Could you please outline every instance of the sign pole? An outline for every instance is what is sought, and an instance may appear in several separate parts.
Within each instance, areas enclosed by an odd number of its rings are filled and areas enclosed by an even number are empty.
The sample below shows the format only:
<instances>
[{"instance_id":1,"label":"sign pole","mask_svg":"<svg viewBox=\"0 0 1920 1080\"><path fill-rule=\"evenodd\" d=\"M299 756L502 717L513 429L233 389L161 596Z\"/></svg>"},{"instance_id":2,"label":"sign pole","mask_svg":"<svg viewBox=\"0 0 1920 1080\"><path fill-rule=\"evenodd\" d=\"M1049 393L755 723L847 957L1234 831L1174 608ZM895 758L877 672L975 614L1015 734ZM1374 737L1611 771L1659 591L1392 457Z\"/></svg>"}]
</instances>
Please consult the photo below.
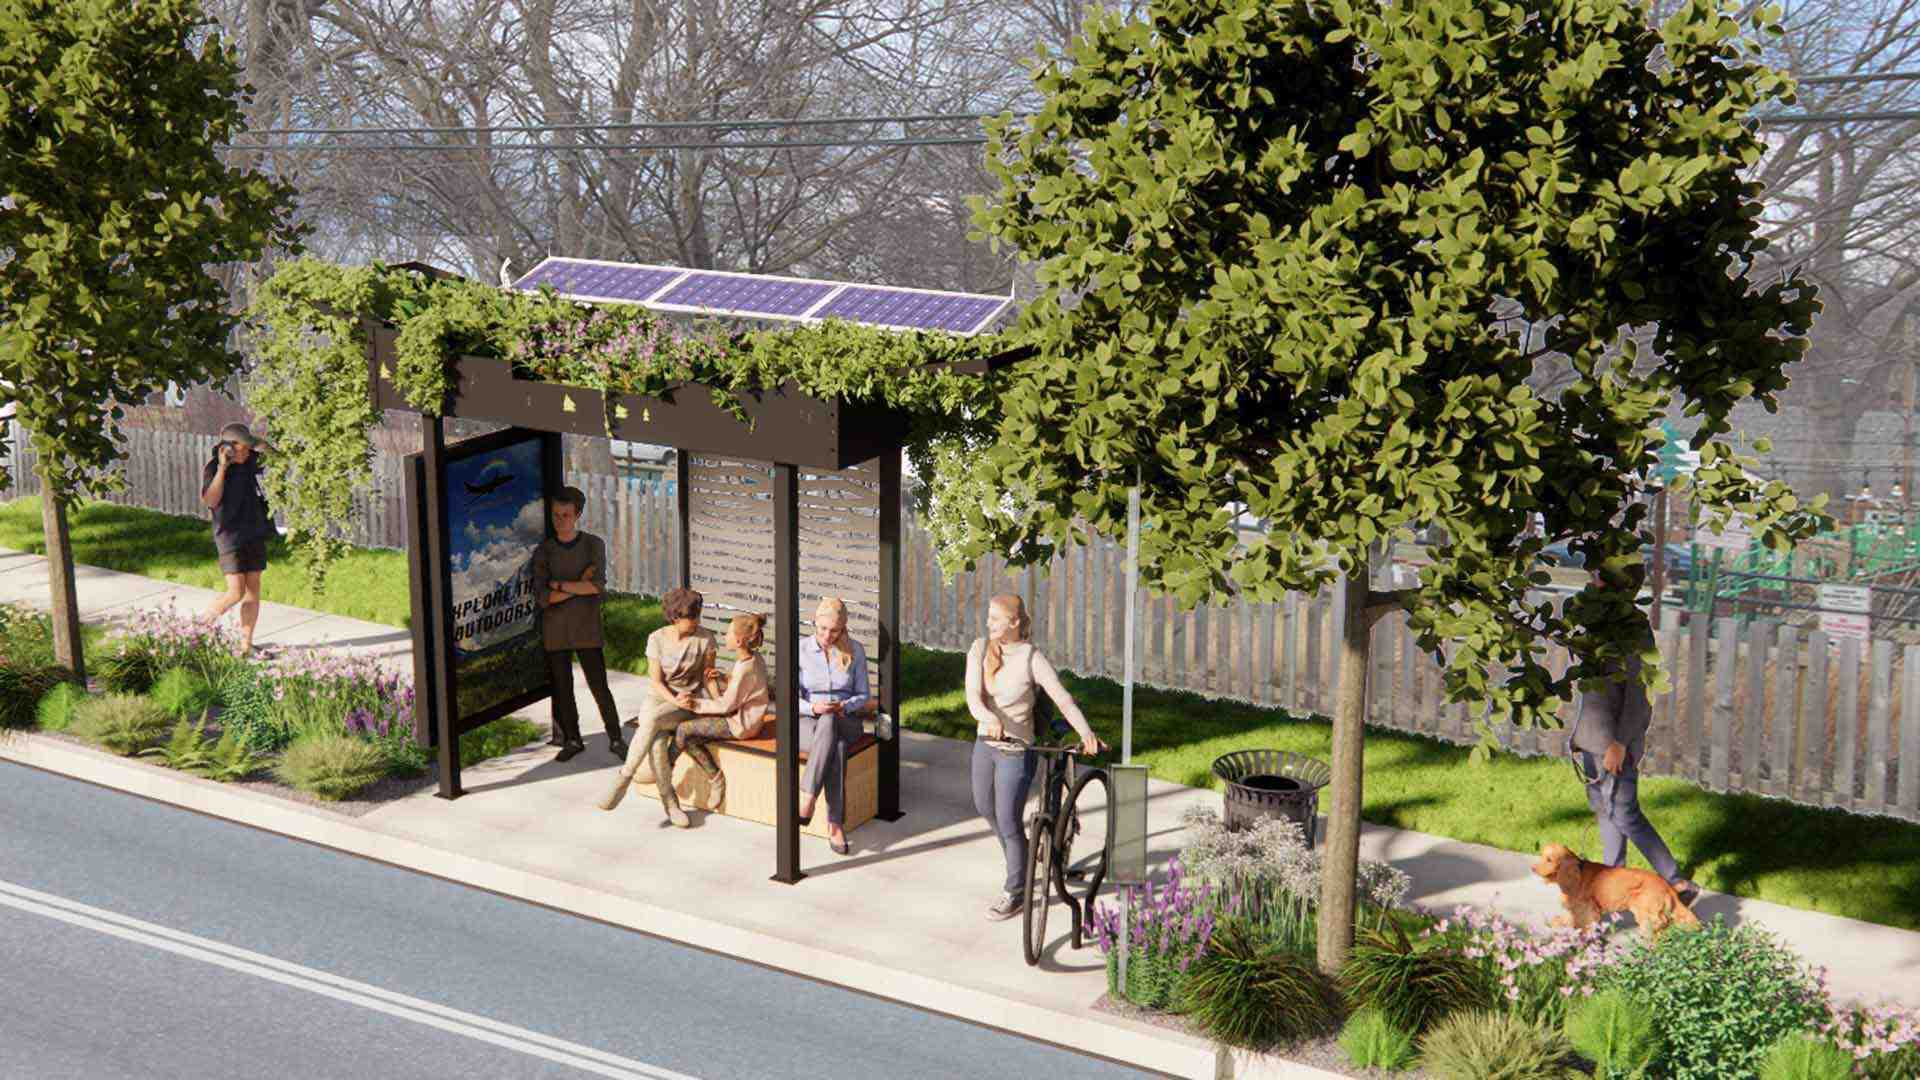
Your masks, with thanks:
<instances>
[{"instance_id":1,"label":"sign pole","mask_svg":"<svg viewBox=\"0 0 1920 1080\"><path fill-rule=\"evenodd\" d=\"M1131 764L1131 739L1133 720L1133 686L1135 675L1136 599L1138 575L1138 540L1140 501L1138 471L1136 467L1136 483L1129 489L1128 512L1128 534L1125 573L1126 590L1123 698L1122 764ZM1120 930L1118 967L1121 996L1126 996L1132 892L1127 888L1122 890L1122 916ZM1115 807L1109 809L1110 814L1119 812Z\"/></svg>"}]
</instances>

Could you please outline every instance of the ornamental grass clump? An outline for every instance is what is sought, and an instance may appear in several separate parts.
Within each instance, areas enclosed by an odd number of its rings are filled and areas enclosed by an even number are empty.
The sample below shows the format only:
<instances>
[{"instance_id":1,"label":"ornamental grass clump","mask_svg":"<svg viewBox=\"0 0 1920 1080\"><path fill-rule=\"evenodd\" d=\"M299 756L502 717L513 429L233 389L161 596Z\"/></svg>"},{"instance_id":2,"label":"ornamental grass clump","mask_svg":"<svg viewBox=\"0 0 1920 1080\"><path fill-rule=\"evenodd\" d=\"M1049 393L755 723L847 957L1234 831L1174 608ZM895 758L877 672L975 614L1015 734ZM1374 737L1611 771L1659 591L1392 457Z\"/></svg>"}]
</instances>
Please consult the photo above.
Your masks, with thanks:
<instances>
[{"instance_id":1,"label":"ornamental grass clump","mask_svg":"<svg viewBox=\"0 0 1920 1080\"><path fill-rule=\"evenodd\" d=\"M67 731L71 726L76 710L89 696L84 688L69 680L63 680L42 696L36 707L36 723L42 731Z\"/></svg>"},{"instance_id":2,"label":"ornamental grass clump","mask_svg":"<svg viewBox=\"0 0 1920 1080\"><path fill-rule=\"evenodd\" d=\"M1288 950L1272 940L1256 925L1242 918L1227 918L1215 929L1206 951L1190 967L1185 985L1190 1019L1206 1036L1230 1045L1259 1050L1329 1033L1338 1025L1340 1009L1339 993L1310 957Z\"/></svg>"},{"instance_id":3,"label":"ornamental grass clump","mask_svg":"<svg viewBox=\"0 0 1920 1080\"><path fill-rule=\"evenodd\" d=\"M1644 1004L1619 989L1610 989L1579 999L1569 1009L1564 1029L1573 1048L1596 1066L1595 1080L1642 1080L1662 1052L1664 1037L1656 1017Z\"/></svg>"},{"instance_id":4,"label":"ornamental grass clump","mask_svg":"<svg viewBox=\"0 0 1920 1080\"><path fill-rule=\"evenodd\" d=\"M0 729L27 728L36 723L38 702L55 688L71 677L66 668L49 665L21 667L0 663Z\"/></svg>"},{"instance_id":5,"label":"ornamental grass clump","mask_svg":"<svg viewBox=\"0 0 1920 1080\"><path fill-rule=\"evenodd\" d=\"M171 717L184 720L204 716L217 700L216 688L200 673L183 667L177 667L164 671L153 685L148 696Z\"/></svg>"},{"instance_id":6,"label":"ornamental grass clump","mask_svg":"<svg viewBox=\"0 0 1920 1080\"><path fill-rule=\"evenodd\" d=\"M1152 883L1125 889L1132 899L1132 918L1128 926L1128 970L1125 988L1119 982L1120 934L1123 912L1120 904L1096 903L1092 922L1096 940L1107 961L1109 991L1144 1008L1179 1011L1183 1006L1182 986L1192 964L1203 956L1219 916L1220 903L1211 885L1203 884L1196 890L1188 882L1178 855L1169 864L1165 886L1157 890Z\"/></svg>"},{"instance_id":7,"label":"ornamental grass clump","mask_svg":"<svg viewBox=\"0 0 1920 1080\"><path fill-rule=\"evenodd\" d=\"M1855 1059L1826 1039L1807 1034L1799 1034L1781 1040L1768 1049L1760 1064L1758 1080L1853 1080Z\"/></svg>"},{"instance_id":8,"label":"ornamental grass clump","mask_svg":"<svg viewBox=\"0 0 1920 1080\"><path fill-rule=\"evenodd\" d=\"M1549 1027L1531 1022L1511 1013L1491 1010L1468 1010L1449 1015L1420 1040L1420 1064L1423 1070L1443 1080L1559 1080L1581 1076L1570 1064L1571 1048L1563 1035Z\"/></svg>"},{"instance_id":9,"label":"ornamental grass clump","mask_svg":"<svg viewBox=\"0 0 1920 1080\"><path fill-rule=\"evenodd\" d=\"M1504 1008L1528 1020L1558 1028L1563 1024L1569 1002L1594 994L1601 977L1629 953L1633 947L1608 936L1616 918L1611 916L1585 928L1566 928L1538 935L1493 913L1462 905L1422 934L1443 939L1449 948L1484 965L1494 980L1496 993Z\"/></svg>"},{"instance_id":10,"label":"ornamental grass clump","mask_svg":"<svg viewBox=\"0 0 1920 1080\"><path fill-rule=\"evenodd\" d=\"M1357 1068L1396 1071L1410 1068L1416 1058L1413 1035L1399 1027L1378 1008L1367 1007L1359 1010L1350 1017L1338 1036L1338 1043L1350 1062Z\"/></svg>"},{"instance_id":11,"label":"ornamental grass clump","mask_svg":"<svg viewBox=\"0 0 1920 1080\"><path fill-rule=\"evenodd\" d=\"M1399 1028L1418 1036L1454 1010L1493 1007L1495 997L1493 981L1487 969L1476 960L1447 948L1444 941L1431 938L1412 939L1397 925L1359 927L1350 958L1341 971L1341 984L1348 1000L1356 1006L1377 1008Z\"/></svg>"},{"instance_id":12,"label":"ornamental grass clump","mask_svg":"<svg viewBox=\"0 0 1920 1080\"><path fill-rule=\"evenodd\" d=\"M383 777L387 770L386 756L379 746L343 733L310 735L297 739L289 745L275 772L282 781L329 801L343 799L358 793Z\"/></svg>"},{"instance_id":13,"label":"ornamental grass clump","mask_svg":"<svg viewBox=\"0 0 1920 1080\"><path fill-rule=\"evenodd\" d=\"M1605 976L1604 985L1621 989L1647 1005L1660 1018L1666 1045L1655 1066L1659 1074L1681 1080L1697 1080L1754 1074L1770 1046L1785 1037L1812 1030L1830 1018L1825 972L1812 973L1791 950L1758 926L1728 927L1720 916L1713 923L1693 932L1663 935L1657 944L1640 943Z\"/></svg>"},{"instance_id":14,"label":"ornamental grass clump","mask_svg":"<svg viewBox=\"0 0 1920 1080\"><path fill-rule=\"evenodd\" d=\"M167 736L170 719L155 703L143 697L126 694L109 694L84 700L76 709L70 730L72 734L96 743L119 755L131 755L154 745Z\"/></svg>"}]
</instances>

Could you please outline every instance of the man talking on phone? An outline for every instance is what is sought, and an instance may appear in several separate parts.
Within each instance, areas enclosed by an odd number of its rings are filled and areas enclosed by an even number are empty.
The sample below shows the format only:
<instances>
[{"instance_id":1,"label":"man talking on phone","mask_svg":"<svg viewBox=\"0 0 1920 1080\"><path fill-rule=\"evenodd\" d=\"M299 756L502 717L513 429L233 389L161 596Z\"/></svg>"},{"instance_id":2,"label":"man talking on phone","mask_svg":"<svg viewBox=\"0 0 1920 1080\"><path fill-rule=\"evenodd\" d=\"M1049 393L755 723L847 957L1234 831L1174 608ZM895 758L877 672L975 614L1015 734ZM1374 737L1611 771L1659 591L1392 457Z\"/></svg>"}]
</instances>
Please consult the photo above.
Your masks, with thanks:
<instances>
[{"instance_id":1,"label":"man talking on phone","mask_svg":"<svg viewBox=\"0 0 1920 1080\"><path fill-rule=\"evenodd\" d=\"M223 428L213 458L204 466L200 500L211 512L214 541L228 589L214 600L202 617L210 625L218 622L235 604L240 605L241 641L239 656L249 656L260 607L261 578L266 567L267 541L277 535L260 483L261 450L269 447L253 435L245 424L233 423Z\"/></svg>"}]
</instances>

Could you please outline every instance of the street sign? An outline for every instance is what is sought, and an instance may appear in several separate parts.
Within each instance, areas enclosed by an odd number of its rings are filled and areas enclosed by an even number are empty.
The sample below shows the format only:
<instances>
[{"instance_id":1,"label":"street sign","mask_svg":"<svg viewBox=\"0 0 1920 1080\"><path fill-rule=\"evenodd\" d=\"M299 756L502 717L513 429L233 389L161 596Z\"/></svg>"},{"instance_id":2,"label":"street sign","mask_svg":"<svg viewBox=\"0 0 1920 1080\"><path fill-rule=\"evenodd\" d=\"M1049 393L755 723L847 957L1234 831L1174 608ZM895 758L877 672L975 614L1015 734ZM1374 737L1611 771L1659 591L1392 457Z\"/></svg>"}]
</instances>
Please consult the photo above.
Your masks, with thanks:
<instances>
[{"instance_id":1,"label":"street sign","mask_svg":"<svg viewBox=\"0 0 1920 1080\"><path fill-rule=\"evenodd\" d=\"M1865 643L1870 639L1871 617L1871 588L1863 586L1839 585L1821 585L1818 591L1818 601L1820 609L1820 628L1834 642L1850 637Z\"/></svg>"}]
</instances>

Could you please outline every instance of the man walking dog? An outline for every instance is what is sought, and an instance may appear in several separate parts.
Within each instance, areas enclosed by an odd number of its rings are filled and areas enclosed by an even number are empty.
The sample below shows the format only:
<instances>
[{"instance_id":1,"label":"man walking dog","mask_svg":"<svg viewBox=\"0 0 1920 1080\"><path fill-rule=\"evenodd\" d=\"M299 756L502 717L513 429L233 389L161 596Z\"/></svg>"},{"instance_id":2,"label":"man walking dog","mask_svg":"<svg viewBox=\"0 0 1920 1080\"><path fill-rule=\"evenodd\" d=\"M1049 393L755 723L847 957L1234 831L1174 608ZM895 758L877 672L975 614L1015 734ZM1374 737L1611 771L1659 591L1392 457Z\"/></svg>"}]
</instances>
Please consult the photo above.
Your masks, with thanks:
<instances>
[{"instance_id":1,"label":"man walking dog","mask_svg":"<svg viewBox=\"0 0 1920 1080\"><path fill-rule=\"evenodd\" d=\"M1602 849L1600 862L1613 868L1625 865L1628 843L1639 849L1654 871L1675 888L1682 902L1690 907L1699 895L1698 887L1682 876L1669 848L1642 811L1638 801L1638 765L1643 758L1646 734L1651 722L1651 702L1638 677L1643 664L1635 654L1599 685L1583 692L1568 748L1585 783L1589 803L1597 819ZM1637 593L1645 570L1636 565L1625 581ZM1608 584L1597 569L1591 581L1604 588Z\"/></svg>"}]
</instances>

